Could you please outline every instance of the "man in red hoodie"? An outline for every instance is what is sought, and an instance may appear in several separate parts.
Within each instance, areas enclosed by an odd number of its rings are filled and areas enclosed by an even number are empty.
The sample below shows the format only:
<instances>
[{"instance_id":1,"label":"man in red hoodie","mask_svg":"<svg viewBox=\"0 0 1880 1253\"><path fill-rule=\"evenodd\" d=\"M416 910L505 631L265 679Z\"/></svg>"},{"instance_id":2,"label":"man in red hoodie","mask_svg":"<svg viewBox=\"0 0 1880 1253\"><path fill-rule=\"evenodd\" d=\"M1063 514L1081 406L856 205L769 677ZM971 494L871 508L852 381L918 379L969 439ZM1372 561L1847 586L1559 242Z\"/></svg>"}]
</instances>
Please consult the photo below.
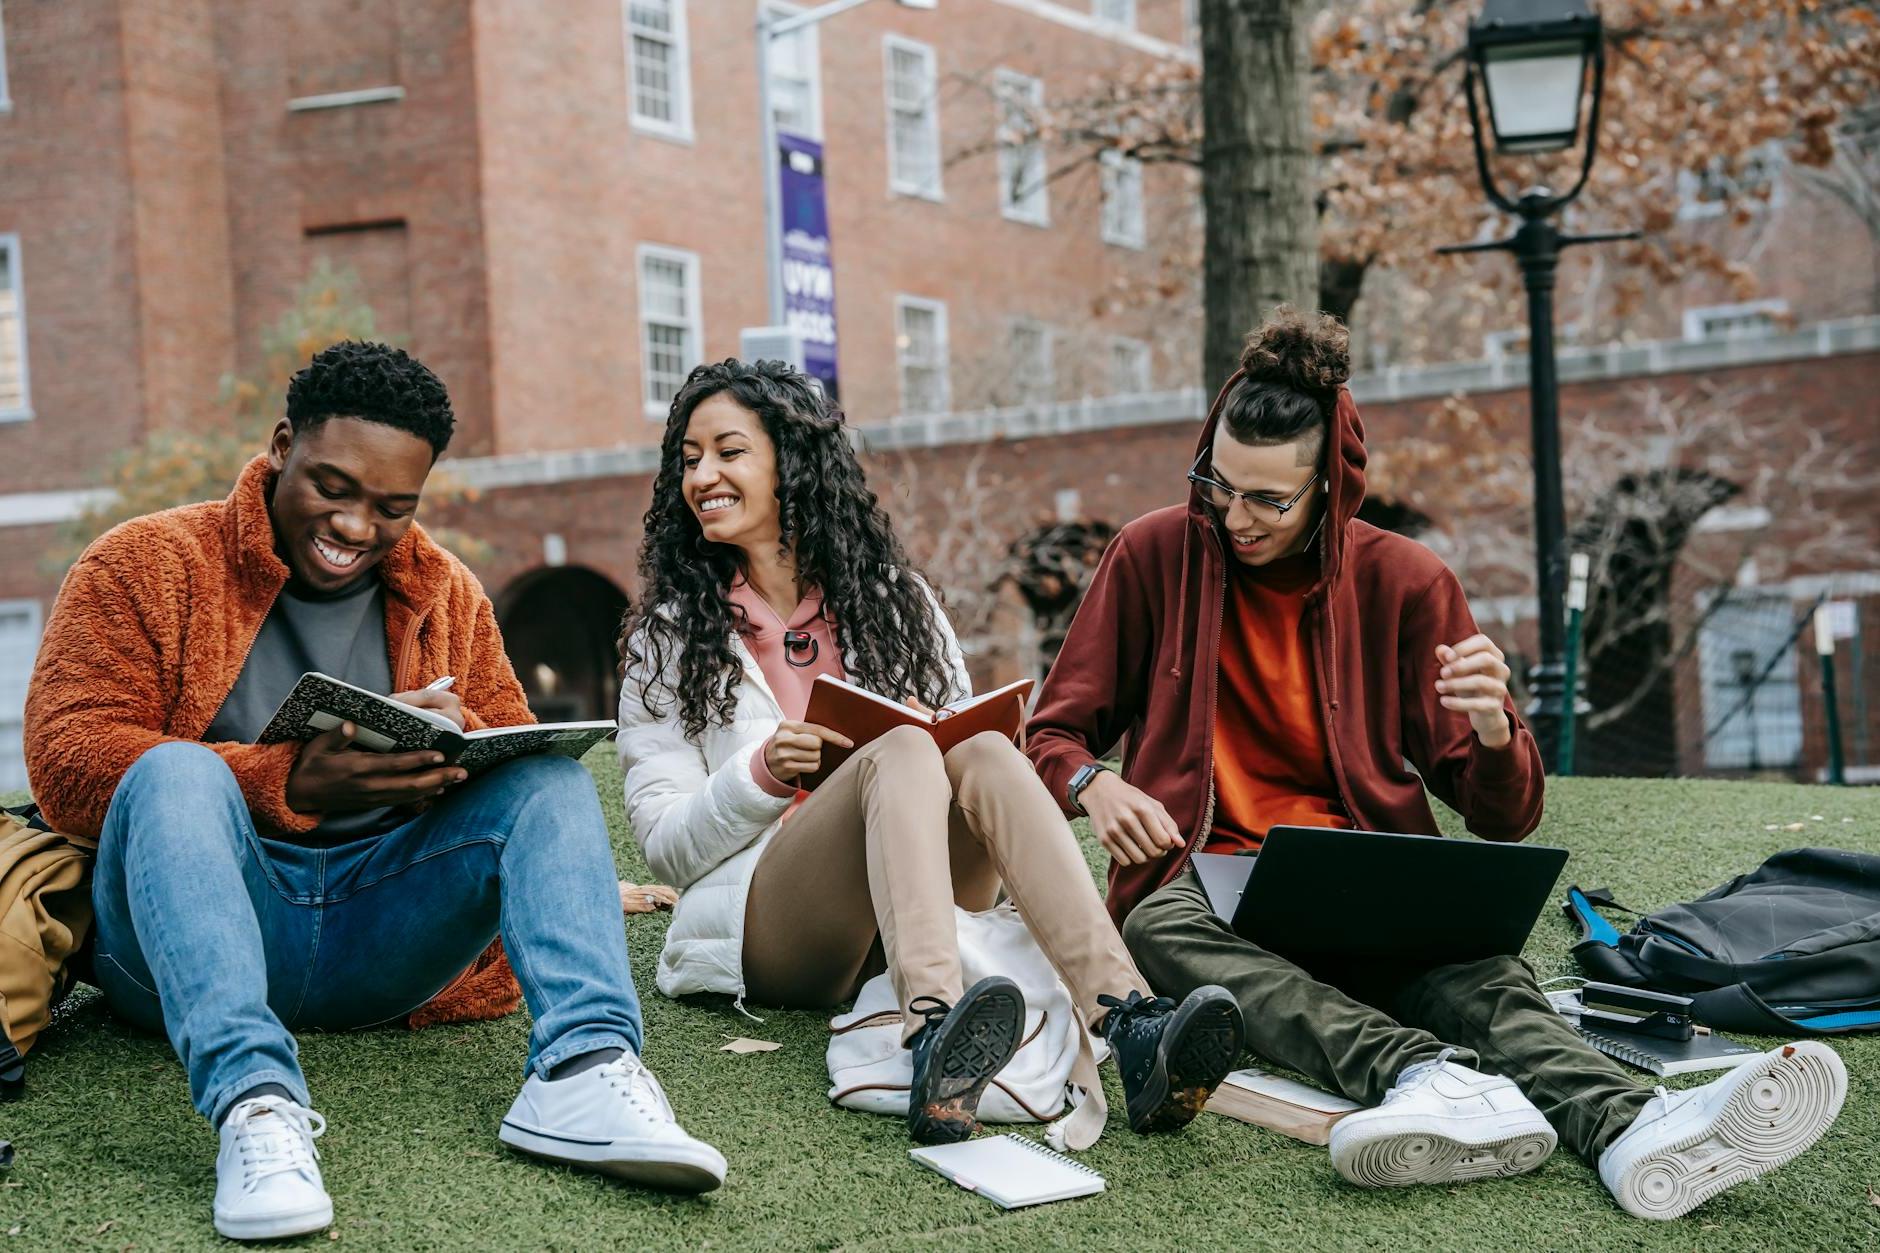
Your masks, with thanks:
<instances>
[{"instance_id":1,"label":"man in red hoodie","mask_svg":"<svg viewBox=\"0 0 1880 1253\"><path fill-rule=\"evenodd\" d=\"M1721 1190L1786 1162L1827 1130L1845 1095L1845 1072L1832 1051L1814 1042L1778 1050L1701 1089L1656 1097L1583 1040L1547 1003L1526 963L1510 956L1432 969L1389 968L1385 962L1305 968L1244 940L1214 913L1189 863L1194 851L1255 852L1274 824L1439 834L1426 788L1487 840L1520 841L1541 822L1543 780L1539 750L1509 701L1504 654L1477 629L1456 576L1426 547L1357 520L1366 458L1362 426L1348 389L1347 333L1335 320L1279 311L1256 333L1202 428L1187 505L1157 511L1126 525L1106 554L1041 693L1027 736L1030 759L1068 814L1086 814L1111 859L1108 902L1139 969L1163 996L1219 983L1240 1002L1250 1048L1370 1107L1337 1123L1330 1146L1334 1167L1364 1187L1454 1182L1534 1170L1564 1136L1631 1214L1674 1218ZM1099 763L1121 741L1121 775Z\"/></svg>"}]
</instances>

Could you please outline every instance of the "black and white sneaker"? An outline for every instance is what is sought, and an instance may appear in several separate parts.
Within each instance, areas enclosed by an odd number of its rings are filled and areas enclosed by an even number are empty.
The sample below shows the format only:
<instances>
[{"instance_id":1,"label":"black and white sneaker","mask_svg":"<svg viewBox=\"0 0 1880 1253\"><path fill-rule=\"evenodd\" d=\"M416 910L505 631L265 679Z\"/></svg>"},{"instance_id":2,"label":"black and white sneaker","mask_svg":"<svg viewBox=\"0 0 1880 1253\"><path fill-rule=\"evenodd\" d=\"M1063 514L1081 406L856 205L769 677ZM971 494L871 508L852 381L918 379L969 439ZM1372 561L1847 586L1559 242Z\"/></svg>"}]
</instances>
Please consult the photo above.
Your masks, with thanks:
<instances>
[{"instance_id":1,"label":"black and white sneaker","mask_svg":"<svg viewBox=\"0 0 1880 1253\"><path fill-rule=\"evenodd\" d=\"M1124 1087L1130 1126L1137 1132L1175 1131L1191 1122L1236 1063L1242 1047L1244 1024L1238 1004L1223 987L1208 985L1194 990L1178 1005L1171 997L1146 998L1133 990L1125 1001L1104 994L1097 1000L1112 1011L1103 1019L1101 1031L1114 1053Z\"/></svg>"},{"instance_id":2,"label":"black and white sneaker","mask_svg":"<svg viewBox=\"0 0 1880 1253\"><path fill-rule=\"evenodd\" d=\"M1025 1009L1022 992L1011 979L995 976L980 980L952 1006L934 997L917 997L909 1009L927 1019L907 1045L913 1051L913 1080L909 1095L908 1124L912 1139L927 1145L966 1140L979 1129L975 1111L986 1087L1017 1051L1022 1039Z\"/></svg>"}]
</instances>

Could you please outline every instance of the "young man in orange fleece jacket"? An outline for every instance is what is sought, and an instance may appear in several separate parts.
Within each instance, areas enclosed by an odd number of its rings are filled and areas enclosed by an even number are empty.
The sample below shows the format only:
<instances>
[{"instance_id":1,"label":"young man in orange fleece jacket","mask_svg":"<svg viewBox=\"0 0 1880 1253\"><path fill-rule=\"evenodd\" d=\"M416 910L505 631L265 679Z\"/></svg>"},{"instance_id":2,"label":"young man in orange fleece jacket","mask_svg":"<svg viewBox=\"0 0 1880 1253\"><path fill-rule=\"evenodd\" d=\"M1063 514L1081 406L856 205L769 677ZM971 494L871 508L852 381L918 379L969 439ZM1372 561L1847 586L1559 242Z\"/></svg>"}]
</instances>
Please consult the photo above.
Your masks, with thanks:
<instances>
[{"instance_id":1,"label":"young man in orange fleece jacket","mask_svg":"<svg viewBox=\"0 0 1880 1253\"><path fill-rule=\"evenodd\" d=\"M520 759L472 780L436 753L382 754L353 749L349 723L302 745L254 742L301 673L314 670L440 713L468 729L532 721L480 584L413 522L425 482L455 425L445 387L417 360L380 344L341 343L321 353L290 383L283 420L227 498L125 522L92 544L66 577L44 637L28 697L24 740L33 792L53 826L101 838L94 884L97 979L115 1013L168 1036L187 1070L195 1106L220 1129L214 1226L229 1238L276 1238L324 1228L333 1217L312 1142L324 1129L297 1063L293 1028L346 1029L408 1017L485 1016L514 1006L499 930L535 1018L525 1083L498 1134L521 1151L656 1185L699 1191L722 1182L724 1158L680 1129L656 1081L640 1062L641 1031L606 825L590 778L578 763L552 755ZM450 675L455 691L427 687Z\"/></svg>"}]
</instances>

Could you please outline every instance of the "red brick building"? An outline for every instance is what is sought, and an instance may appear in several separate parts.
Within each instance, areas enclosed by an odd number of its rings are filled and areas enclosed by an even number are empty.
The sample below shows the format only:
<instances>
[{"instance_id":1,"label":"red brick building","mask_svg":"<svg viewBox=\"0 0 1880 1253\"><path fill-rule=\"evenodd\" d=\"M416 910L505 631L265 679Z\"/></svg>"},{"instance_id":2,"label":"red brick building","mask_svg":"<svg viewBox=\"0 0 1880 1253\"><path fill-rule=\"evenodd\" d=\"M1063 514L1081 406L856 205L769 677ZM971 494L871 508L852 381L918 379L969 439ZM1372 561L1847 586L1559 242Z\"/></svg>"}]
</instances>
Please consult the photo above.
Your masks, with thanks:
<instances>
[{"instance_id":1,"label":"red brick building","mask_svg":"<svg viewBox=\"0 0 1880 1253\"><path fill-rule=\"evenodd\" d=\"M474 505L439 512L481 542L478 570L498 602L518 665L542 713L607 708L612 626L628 590L664 402L692 362L738 353L741 330L767 323L753 0L100 0L0 0L0 462L11 470L0 490L0 789L9 786L25 672L57 582L44 557L119 450L168 425L213 421L219 380L255 365L259 339L317 260L351 269L381 328L444 377L460 415L451 474L480 491ZM1002 98L1029 99L1160 58L1192 58L1185 0L945 0L932 12L875 0L775 49L771 63L778 121L824 143L842 400L895 496L908 543L952 583L988 671L1028 668L1039 626L1011 595L986 594L1013 539L1058 518L1120 522L1177 497L1203 397L1192 390L1200 321L1192 307L1098 304L1115 280L1151 286L1191 244L1199 220L1191 177L1171 168L1080 169L1045 183L1030 176L1040 156L1001 127ZM1777 251L1771 281L1790 301L1774 317L1691 321L1684 339L1564 361L1570 414L1650 379L1675 389L1718 372L1775 383L1763 410L1797 398L1872 453L1878 336L1872 287L1845 277L1876 256L1859 226L1799 198L1786 204L1836 249ZM1520 406L1518 364L1485 342L1482 361L1390 368L1357 384L1377 431L1410 429L1451 391ZM1787 578L1880 578L1871 548L1849 547L1849 568L1785 571ZM1512 638L1533 611L1484 580ZM1683 675L1676 709L1701 708L1702 676ZM1820 758L1813 745L1766 761L1785 770ZM1680 769L1729 768L1681 746Z\"/></svg>"}]
</instances>

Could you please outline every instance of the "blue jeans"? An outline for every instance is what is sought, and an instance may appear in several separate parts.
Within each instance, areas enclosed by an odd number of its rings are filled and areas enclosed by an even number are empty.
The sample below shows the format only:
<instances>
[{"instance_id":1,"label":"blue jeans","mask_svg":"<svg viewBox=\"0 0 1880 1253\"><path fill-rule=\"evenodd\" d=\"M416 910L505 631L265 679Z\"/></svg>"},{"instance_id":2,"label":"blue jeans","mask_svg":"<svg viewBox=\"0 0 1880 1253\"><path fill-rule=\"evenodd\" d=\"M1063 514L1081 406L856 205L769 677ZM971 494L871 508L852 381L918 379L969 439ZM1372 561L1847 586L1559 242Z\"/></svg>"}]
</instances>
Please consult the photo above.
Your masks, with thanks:
<instances>
[{"instance_id":1,"label":"blue jeans","mask_svg":"<svg viewBox=\"0 0 1880 1253\"><path fill-rule=\"evenodd\" d=\"M93 887L96 922L95 976L114 1012L145 1029L164 1031L186 1068L196 1109L218 1124L238 1096L265 1082L281 1084L302 1104L310 1104L292 1030L338 1030L393 1022L432 998L480 954L499 931L534 1019L527 1066L541 1076L563 1060L606 1046L640 1052L641 1026L607 831L590 774L574 760L548 756L521 758L462 785L415 819L383 835L323 849L260 838L232 773L217 754L198 743L168 742L146 752L120 780L102 830Z\"/></svg>"}]
</instances>

